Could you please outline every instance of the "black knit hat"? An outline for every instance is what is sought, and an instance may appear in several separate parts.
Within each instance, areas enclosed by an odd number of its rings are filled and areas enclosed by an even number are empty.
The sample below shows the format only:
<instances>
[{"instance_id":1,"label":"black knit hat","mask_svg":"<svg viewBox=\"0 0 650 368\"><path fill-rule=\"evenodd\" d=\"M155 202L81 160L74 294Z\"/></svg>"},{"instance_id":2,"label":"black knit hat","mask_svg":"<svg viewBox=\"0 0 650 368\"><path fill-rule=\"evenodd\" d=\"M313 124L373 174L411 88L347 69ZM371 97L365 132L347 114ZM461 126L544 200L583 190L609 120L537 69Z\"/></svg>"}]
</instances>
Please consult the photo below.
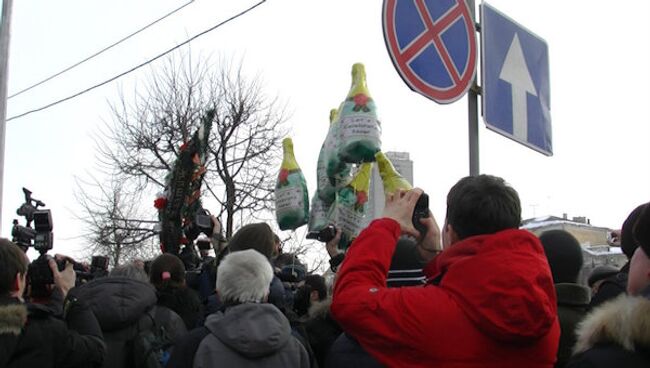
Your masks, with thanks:
<instances>
[{"instance_id":1,"label":"black knit hat","mask_svg":"<svg viewBox=\"0 0 650 368\"><path fill-rule=\"evenodd\" d=\"M594 268L591 273L588 279L588 286L591 287L597 282L601 280L605 279L618 273L619 269L611 265L601 265Z\"/></svg>"},{"instance_id":2,"label":"black knit hat","mask_svg":"<svg viewBox=\"0 0 650 368\"><path fill-rule=\"evenodd\" d=\"M312 291L318 291L319 300L324 300L327 296L327 287L325 279L323 276L316 274L310 274L305 277L305 284L310 286Z\"/></svg>"},{"instance_id":3,"label":"black knit hat","mask_svg":"<svg viewBox=\"0 0 650 368\"><path fill-rule=\"evenodd\" d=\"M576 239L569 233L563 230L550 230L543 233L539 237L544 249L553 275L554 283L576 283L580 271L583 263L582 249Z\"/></svg>"},{"instance_id":4,"label":"black knit hat","mask_svg":"<svg viewBox=\"0 0 650 368\"><path fill-rule=\"evenodd\" d=\"M650 257L650 202L644 205L642 212L639 215L637 220L633 228L633 234L638 244L643 250L646 254L646 256Z\"/></svg>"},{"instance_id":5,"label":"black knit hat","mask_svg":"<svg viewBox=\"0 0 650 368\"><path fill-rule=\"evenodd\" d=\"M630 259L638 246L633 233L633 229L636 222L639 216L647 204L642 204L634 209L628 216L624 222L621 229L621 248L624 254Z\"/></svg>"},{"instance_id":6,"label":"black knit hat","mask_svg":"<svg viewBox=\"0 0 650 368\"><path fill-rule=\"evenodd\" d=\"M228 243L229 250L232 252L249 249L253 249L270 259L272 255L275 243L274 239L275 235L268 224L264 223L251 223L240 228L232 237Z\"/></svg>"}]
</instances>

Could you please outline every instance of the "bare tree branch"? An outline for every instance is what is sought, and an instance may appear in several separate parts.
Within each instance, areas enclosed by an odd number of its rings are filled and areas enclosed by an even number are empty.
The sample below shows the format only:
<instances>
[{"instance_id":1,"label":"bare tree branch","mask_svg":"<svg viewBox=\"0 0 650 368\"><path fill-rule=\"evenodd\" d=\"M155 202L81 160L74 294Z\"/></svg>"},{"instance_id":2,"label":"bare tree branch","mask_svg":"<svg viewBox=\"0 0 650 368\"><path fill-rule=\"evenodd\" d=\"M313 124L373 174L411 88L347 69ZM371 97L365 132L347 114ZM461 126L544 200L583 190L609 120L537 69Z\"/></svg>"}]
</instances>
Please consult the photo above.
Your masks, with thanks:
<instances>
[{"instance_id":1,"label":"bare tree branch","mask_svg":"<svg viewBox=\"0 0 650 368\"><path fill-rule=\"evenodd\" d=\"M128 192L120 181L112 180L107 184L100 184L98 180L90 176L91 181L85 181L76 177L77 188L75 195L77 202L81 205L83 214L75 216L86 225L84 237L87 241L88 245L85 251L89 256L96 255L103 255L108 256L114 266L134 258L150 258L156 253L152 242L144 243L156 235L149 221L136 220L143 217L139 210L139 199L138 192Z\"/></svg>"}]
</instances>

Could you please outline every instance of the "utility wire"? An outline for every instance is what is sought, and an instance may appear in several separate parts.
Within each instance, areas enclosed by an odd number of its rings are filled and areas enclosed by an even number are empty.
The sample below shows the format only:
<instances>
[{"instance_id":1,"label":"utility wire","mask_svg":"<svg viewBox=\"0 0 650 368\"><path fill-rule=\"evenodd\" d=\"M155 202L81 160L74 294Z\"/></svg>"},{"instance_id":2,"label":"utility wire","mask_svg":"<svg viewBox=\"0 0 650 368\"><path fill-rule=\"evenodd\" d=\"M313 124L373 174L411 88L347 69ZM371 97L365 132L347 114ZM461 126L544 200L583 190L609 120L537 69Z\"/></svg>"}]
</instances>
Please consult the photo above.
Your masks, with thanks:
<instances>
[{"instance_id":1,"label":"utility wire","mask_svg":"<svg viewBox=\"0 0 650 368\"><path fill-rule=\"evenodd\" d=\"M184 8L193 2L195 0L190 0L190 1L161 17L114 43L76 63L66 68L61 71L46 78L7 97L8 100L30 90L47 82L94 58L123 42L165 19Z\"/></svg>"},{"instance_id":2,"label":"utility wire","mask_svg":"<svg viewBox=\"0 0 650 368\"><path fill-rule=\"evenodd\" d=\"M183 42L140 64L130 69L104 81L67 97L58 100L48 104L11 117L5 120L8 122L12 120L17 119L36 112L42 111L49 108L77 97L118 79L168 54L173 51L210 32L242 16L256 8L267 1L265 0L261 0L261 1L233 16L199 33Z\"/></svg>"}]
</instances>

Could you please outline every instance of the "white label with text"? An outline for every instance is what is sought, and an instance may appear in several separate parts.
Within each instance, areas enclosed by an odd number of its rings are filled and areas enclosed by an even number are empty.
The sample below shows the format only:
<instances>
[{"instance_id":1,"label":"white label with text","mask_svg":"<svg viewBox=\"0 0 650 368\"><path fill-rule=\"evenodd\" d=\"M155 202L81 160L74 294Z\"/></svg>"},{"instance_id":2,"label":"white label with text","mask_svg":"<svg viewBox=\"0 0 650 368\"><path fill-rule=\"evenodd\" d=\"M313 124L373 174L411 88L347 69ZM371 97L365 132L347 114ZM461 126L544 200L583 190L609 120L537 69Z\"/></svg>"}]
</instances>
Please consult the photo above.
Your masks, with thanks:
<instances>
[{"instance_id":1,"label":"white label with text","mask_svg":"<svg viewBox=\"0 0 650 368\"><path fill-rule=\"evenodd\" d=\"M355 236L360 232L360 229L363 223L363 219L364 215L350 207L341 205L337 207L337 223L339 227L341 227L342 231Z\"/></svg>"},{"instance_id":2,"label":"white label with text","mask_svg":"<svg viewBox=\"0 0 650 368\"><path fill-rule=\"evenodd\" d=\"M286 212L298 210L303 210L304 203L303 202L304 195L301 187L284 187L286 188L281 188L276 191L276 212L279 216Z\"/></svg>"},{"instance_id":3,"label":"white label with text","mask_svg":"<svg viewBox=\"0 0 650 368\"><path fill-rule=\"evenodd\" d=\"M378 141L380 138L380 130L376 118L368 115L349 115L342 118L340 125L341 132L340 133L341 140L366 139Z\"/></svg>"}]
</instances>

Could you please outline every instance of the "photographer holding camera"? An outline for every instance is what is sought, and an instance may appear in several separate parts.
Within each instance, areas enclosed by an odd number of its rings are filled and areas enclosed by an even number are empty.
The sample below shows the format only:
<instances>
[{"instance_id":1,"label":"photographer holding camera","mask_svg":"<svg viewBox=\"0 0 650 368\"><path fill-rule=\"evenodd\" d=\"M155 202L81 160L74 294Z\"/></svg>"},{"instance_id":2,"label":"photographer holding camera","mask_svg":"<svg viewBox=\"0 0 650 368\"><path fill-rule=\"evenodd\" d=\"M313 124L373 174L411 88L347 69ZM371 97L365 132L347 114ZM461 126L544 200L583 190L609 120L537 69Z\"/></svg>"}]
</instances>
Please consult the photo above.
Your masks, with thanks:
<instances>
[{"instance_id":1,"label":"photographer holding camera","mask_svg":"<svg viewBox=\"0 0 650 368\"><path fill-rule=\"evenodd\" d=\"M556 295L549 266L538 238L528 231L518 229L521 221L521 205L517 192L500 178L488 175L464 177L450 189L447 198L447 214L441 233L432 214L419 222L428 229L423 237L413 224L413 214L423 190L417 188L388 197L382 218L374 221L360 234L349 248L336 280L331 312L344 331L357 340L365 350L383 365L394 367L519 367L552 368L556 359L560 332L557 314ZM422 249L434 251L444 244L444 251L425 266L427 285L396 288L386 288L387 274L397 239L403 233L421 238Z\"/></svg>"},{"instance_id":2,"label":"photographer holding camera","mask_svg":"<svg viewBox=\"0 0 650 368\"><path fill-rule=\"evenodd\" d=\"M48 260L48 264L53 276L53 292L57 297L51 299L66 300L60 309L64 310L63 320L56 318L51 309L41 305L25 303L23 296L27 283L28 260L24 252L15 244L4 238L0 238L0 367L93 367L102 365L105 354L105 347L101 330L94 315L85 304L76 298L74 292L75 276L71 263L67 263L63 271L59 271L57 264L53 259Z\"/></svg>"}]
</instances>

